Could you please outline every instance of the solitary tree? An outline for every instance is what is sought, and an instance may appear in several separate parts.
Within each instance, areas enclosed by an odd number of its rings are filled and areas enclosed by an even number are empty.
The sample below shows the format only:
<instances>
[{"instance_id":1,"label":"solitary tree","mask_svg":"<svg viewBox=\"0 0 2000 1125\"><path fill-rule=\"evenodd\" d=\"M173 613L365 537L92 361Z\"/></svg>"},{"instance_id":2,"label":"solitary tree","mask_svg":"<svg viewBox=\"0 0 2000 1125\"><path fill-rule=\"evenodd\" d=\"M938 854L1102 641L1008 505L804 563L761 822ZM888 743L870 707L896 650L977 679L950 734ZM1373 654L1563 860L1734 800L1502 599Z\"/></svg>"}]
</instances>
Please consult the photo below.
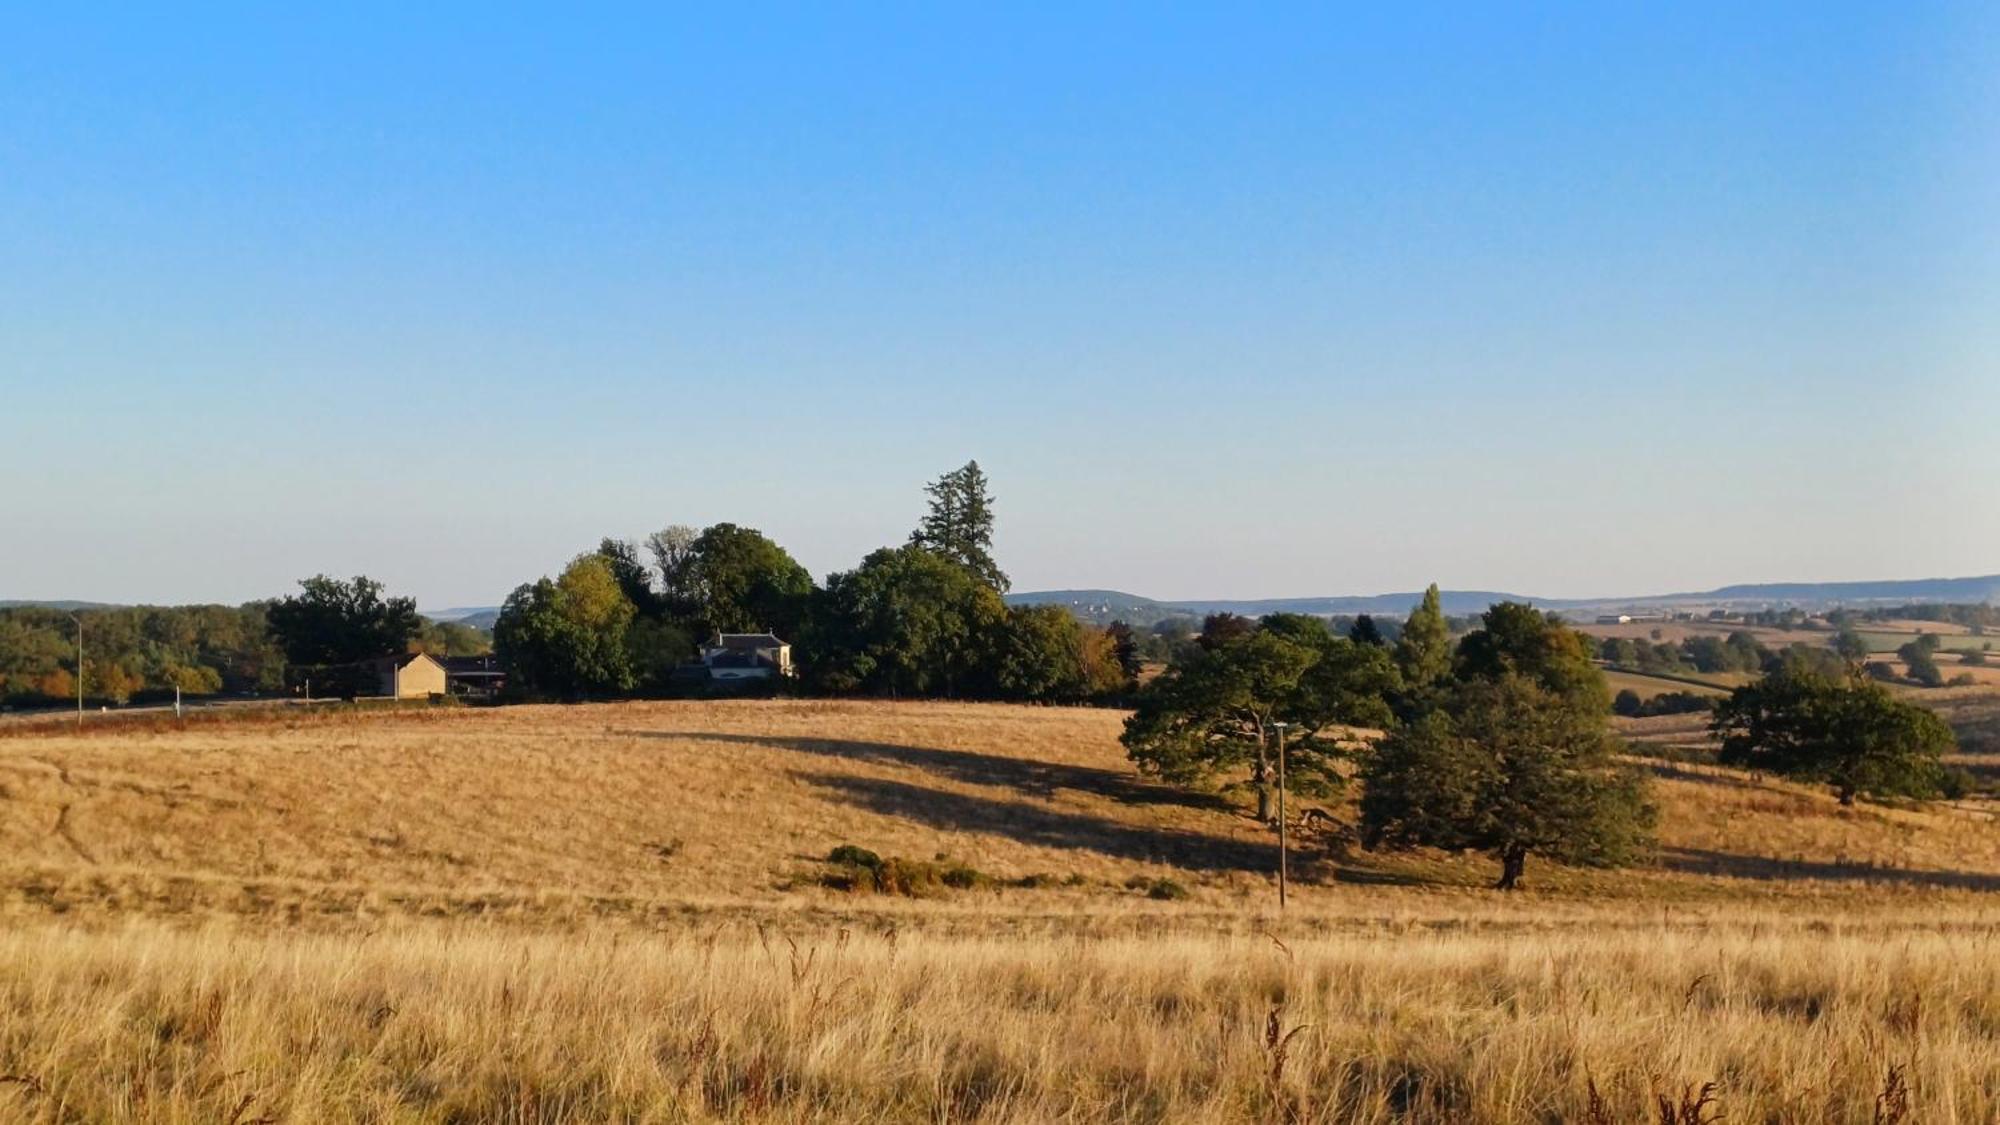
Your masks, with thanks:
<instances>
[{"instance_id":1,"label":"solitary tree","mask_svg":"<svg viewBox=\"0 0 2000 1125\"><path fill-rule=\"evenodd\" d=\"M909 541L965 567L981 581L1004 594L1011 584L992 557L994 524L993 501L986 477L976 460L943 475L925 487L930 497L929 510Z\"/></svg>"},{"instance_id":2,"label":"solitary tree","mask_svg":"<svg viewBox=\"0 0 2000 1125\"><path fill-rule=\"evenodd\" d=\"M1721 740L1720 762L1831 785L1842 805L1851 805L1857 795L1935 797L1944 778L1939 757L1957 746L1952 729L1931 710L1897 699L1884 687L1853 677L1841 682L1808 672L1780 672L1738 689L1717 706L1711 728Z\"/></svg>"},{"instance_id":3,"label":"solitary tree","mask_svg":"<svg viewBox=\"0 0 2000 1125\"><path fill-rule=\"evenodd\" d=\"M1656 814L1639 774L1615 765L1602 704L1594 709L1579 695L1555 691L1523 673L1508 670L1491 679L1474 679L1453 687L1443 707L1390 734L1363 760L1362 841L1368 847L1428 846L1486 851L1501 862L1498 890L1517 888L1530 854L1603 867L1629 862L1645 849Z\"/></svg>"},{"instance_id":4,"label":"solitary tree","mask_svg":"<svg viewBox=\"0 0 2000 1125\"><path fill-rule=\"evenodd\" d=\"M1944 677L1934 655L1940 643L1934 634L1922 634L1914 641L1905 644L1898 649L1898 657L1905 663L1908 674L1911 679L1926 687L1935 687L1943 685Z\"/></svg>"},{"instance_id":5,"label":"solitary tree","mask_svg":"<svg viewBox=\"0 0 2000 1125\"><path fill-rule=\"evenodd\" d=\"M1135 712L1126 722L1122 740L1141 770L1178 784L1206 784L1247 767L1260 821L1271 820L1271 785L1274 763L1270 723L1284 719L1283 709L1297 699L1300 679L1316 658L1312 649L1267 631L1258 631L1217 647L1192 649L1140 693ZM1308 749L1300 764L1301 775L1322 774L1329 783L1337 776Z\"/></svg>"},{"instance_id":6,"label":"solitary tree","mask_svg":"<svg viewBox=\"0 0 2000 1125\"><path fill-rule=\"evenodd\" d=\"M1833 649L1853 667L1858 667L1865 663L1872 651L1872 647L1866 637L1851 626L1840 628L1833 641Z\"/></svg>"},{"instance_id":7,"label":"solitary tree","mask_svg":"<svg viewBox=\"0 0 2000 1125\"><path fill-rule=\"evenodd\" d=\"M1419 605L1412 610L1400 634L1395 651L1405 690L1410 697L1410 711L1421 710L1450 674L1452 665L1452 651L1449 626L1443 614L1438 586L1434 582L1427 589Z\"/></svg>"}]
</instances>

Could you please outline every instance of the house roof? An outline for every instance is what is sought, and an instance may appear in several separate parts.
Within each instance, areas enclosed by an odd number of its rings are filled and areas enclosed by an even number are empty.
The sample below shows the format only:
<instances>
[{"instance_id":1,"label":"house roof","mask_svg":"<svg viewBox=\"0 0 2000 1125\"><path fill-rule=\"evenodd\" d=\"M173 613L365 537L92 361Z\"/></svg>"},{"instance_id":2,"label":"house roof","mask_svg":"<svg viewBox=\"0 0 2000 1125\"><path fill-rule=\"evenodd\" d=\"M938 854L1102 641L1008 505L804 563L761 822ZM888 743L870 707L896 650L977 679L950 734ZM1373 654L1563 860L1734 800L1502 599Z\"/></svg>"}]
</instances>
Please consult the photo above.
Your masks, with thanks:
<instances>
[{"instance_id":1,"label":"house roof","mask_svg":"<svg viewBox=\"0 0 2000 1125\"><path fill-rule=\"evenodd\" d=\"M768 631L761 633L718 633L711 646L734 649L749 649L787 646L789 644Z\"/></svg>"}]
</instances>

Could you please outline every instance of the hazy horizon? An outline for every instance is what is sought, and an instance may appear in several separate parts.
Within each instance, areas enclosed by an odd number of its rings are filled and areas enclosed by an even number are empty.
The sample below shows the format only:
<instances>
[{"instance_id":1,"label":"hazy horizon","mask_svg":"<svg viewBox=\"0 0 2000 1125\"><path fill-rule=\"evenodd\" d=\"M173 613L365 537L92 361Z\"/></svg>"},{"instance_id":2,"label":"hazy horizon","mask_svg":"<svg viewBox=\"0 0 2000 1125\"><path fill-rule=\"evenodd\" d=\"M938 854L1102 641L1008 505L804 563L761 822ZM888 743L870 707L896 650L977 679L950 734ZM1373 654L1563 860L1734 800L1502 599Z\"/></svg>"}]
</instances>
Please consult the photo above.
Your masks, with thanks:
<instances>
[{"instance_id":1,"label":"hazy horizon","mask_svg":"<svg viewBox=\"0 0 2000 1125\"><path fill-rule=\"evenodd\" d=\"M490 604L606 537L724 520L764 529L820 578L908 535L930 478L976 456L998 495L998 558L1019 589L1112 588L1168 600L1369 594L1440 585L1566 598L1637 596L1738 584L1980 575L2000 571L1988 480L1999 416L2000 16L1973 7L1823 5L1754 14L1718 4L1670 11L1122 12L703 15L638 8L543 18L460 8L243 15L21 13L0 50L0 409L3 413L0 598L186 603L274 597L312 573L369 574L429 609Z\"/></svg>"}]
</instances>

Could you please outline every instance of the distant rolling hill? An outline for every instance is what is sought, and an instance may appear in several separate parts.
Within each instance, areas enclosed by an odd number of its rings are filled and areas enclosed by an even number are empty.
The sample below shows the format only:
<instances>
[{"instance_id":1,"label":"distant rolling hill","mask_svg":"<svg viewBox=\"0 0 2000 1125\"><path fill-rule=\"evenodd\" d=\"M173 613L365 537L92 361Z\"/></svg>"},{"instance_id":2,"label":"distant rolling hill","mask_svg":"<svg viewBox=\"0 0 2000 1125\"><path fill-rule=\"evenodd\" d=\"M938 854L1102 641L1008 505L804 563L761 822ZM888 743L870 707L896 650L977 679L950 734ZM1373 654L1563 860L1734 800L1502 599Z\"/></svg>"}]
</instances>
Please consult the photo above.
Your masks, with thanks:
<instances>
[{"instance_id":1,"label":"distant rolling hill","mask_svg":"<svg viewBox=\"0 0 2000 1125\"><path fill-rule=\"evenodd\" d=\"M436 611L426 611L422 615L434 621L455 623L484 630L491 630L500 613L500 607L460 607Z\"/></svg>"},{"instance_id":2,"label":"distant rolling hill","mask_svg":"<svg viewBox=\"0 0 2000 1125\"><path fill-rule=\"evenodd\" d=\"M1525 602L1556 611L1701 607L1822 609L1838 605L1890 605L1912 603L1992 603L2000 600L2000 574L1980 577L1853 582L1742 584L1698 592L1591 599L1558 599L1491 591L1442 590L1440 596L1446 614L1473 615L1502 600ZM1251 616L1285 612L1330 616L1362 613L1402 617L1422 598L1420 592L1351 596L1234 600L1157 600L1116 590L1069 589L1012 593L1006 599L1016 605L1052 604L1065 606L1081 619L1101 624L1116 620L1144 626L1175 616L1197 617L1225 612Z\"/></svg>"}]
</instances>

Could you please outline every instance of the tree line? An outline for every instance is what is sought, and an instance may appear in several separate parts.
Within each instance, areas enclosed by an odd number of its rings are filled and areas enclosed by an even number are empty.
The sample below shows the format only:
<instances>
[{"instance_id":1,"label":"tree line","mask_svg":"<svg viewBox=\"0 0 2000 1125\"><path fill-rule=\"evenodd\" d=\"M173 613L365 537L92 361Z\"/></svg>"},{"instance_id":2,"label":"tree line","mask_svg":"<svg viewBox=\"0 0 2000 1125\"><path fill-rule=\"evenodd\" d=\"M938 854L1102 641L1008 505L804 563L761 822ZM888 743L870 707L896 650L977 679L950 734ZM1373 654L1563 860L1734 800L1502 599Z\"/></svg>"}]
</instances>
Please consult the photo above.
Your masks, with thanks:
<instances>
[{"instance_id":1,"label":"tree line","mask_svg":"<svg viewBox=\"0 0 2000 1125\"><path fill-rule=\"evenodd\" d=\"M93 706L171 699L177 690L186 695L257 695L284 692L317 667L414 649L441 655L486 651L491 641L478 629L420 619L411 602L389 631L371 635L354 629L371 597L379 602L380 586L362 577L346 583L321 576L305 581L300 596L235 605L96 607L71 611L32 606L0 608L0 702L14 707L74 703L78 695L77 631L80 622L85 646L81 673L84 698Z\"/></svg>"},{"instance_id":2,"label":"tree line","mask_svg":"<svg viewBox=\"0 0 2000 1125\"><path fill-rule=\"evenodd\" d=\"M1269 820L1278 738L1283 738L1288 786L1326 797L1358 783L1362 843L1372 847L1430 846L1490 853L1502 864L1497 887L1515 888L1531 854L1587 863L1622 863L1644 852L1655 813L1640 774L1616 762L1608 724L1609 700L1590 639L1524 604L1496 603L1455 643L1433 584L1390 643L1380 630L1355 629L1341 636L1319 618L1280 614L1204 632L1202 642L1141 691L1122 740L1141 770L1176 783L1249 788L1260 819ZM1387 731L1373 742L1356 734L1357 727Z\"/></svg>"},{"instance_id":3,"label":"tree line","mask_svg":"<svg viewBox=\"0 0 2000 1125\"><path fill-rule=\"evenodd\" d=\"M929 483L927 510L905 543L881 548L820 584L781 546L756 529L723 522L699 529L673 524L639 542L610 538L576 557L558 575L523 584L510 594L493 629L496 652L510 672L509 690L521 698L571 699L670 694L686 689L681 675L701 642L719 633L772 632L793 645L800 690L818 693L1068 702L1115 697L1130 687L1139 663L1130 629L1087 627L1059 606L1009 606L1003 597L1009 580L993 558L994 500L987 477L975 460Z\"/></svg>"},{"instance_id":4,"label":"tree line","mask_svg":"<svg viewBox=\"0 0 2000 1125\"><path fill-rule=\"evenodd\" d=\"M1496 603L1454 643L1433 585L1391 642L1378 630L1334 631L1324 619L1278 614L1257 620L1210 618L1197 642L1139 692L1121 739L1140 770L1171 783L1251 791L1258 819L1269 822L1278 753L1285 753L1287 785L1312 796L1336 796L1358 785L1359 839L1368 848L1432 847L1489 854L1501 864L1497 888L1516 888L1532 855L1585 865L1622 865L1647 854L1657 813L1643 773L1620 759L1622 748L1609 728L1607 687L1596 661L1602 648L1555 616L1518 603ZM1716 704L1712 721L1720 762L1829 785L1843 804L1865 796L1928 798L1961 794L1970 780L1940 765L1956 738L1934 712L1898 699L1831 650L1792 645L1774 652L1732 636L1693 652L1763 670L1763 677Z\"/></svg>"}]
</instances>

